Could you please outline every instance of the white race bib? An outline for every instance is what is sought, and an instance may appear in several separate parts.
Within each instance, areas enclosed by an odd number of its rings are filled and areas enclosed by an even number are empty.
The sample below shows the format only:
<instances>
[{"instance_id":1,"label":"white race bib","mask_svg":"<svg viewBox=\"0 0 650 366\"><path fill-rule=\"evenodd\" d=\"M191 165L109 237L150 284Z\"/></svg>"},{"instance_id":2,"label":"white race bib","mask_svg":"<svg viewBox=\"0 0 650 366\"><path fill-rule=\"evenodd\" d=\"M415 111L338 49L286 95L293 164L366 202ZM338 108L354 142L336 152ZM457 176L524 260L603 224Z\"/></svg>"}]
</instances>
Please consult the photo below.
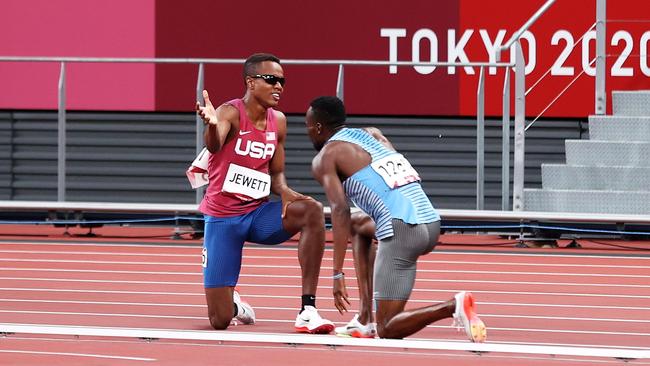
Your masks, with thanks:
<instances>
[{"instance_id":1,"label":"white race bib","mask_svg":"<svg viewBox=\"0 0 650 366\"><path fill-rule=\"evenodd\" d=\"M372 168L380 175L388 186L392 189L405 185L409 183L421 180L418 174L405 157L401 154L392 154L381 159L375 161L371 163Z\"/></svg>"},{"instance_id":2,"label":"white race bib","mask_svg":"<svg viewBox=\"0 0 650 366\"><path fill-rule=\"evenodd\" d=\"M226 177L223 184L223 191L239 195L243 195L255 199L259 199L270 195L270 175L251 169L231 163L228 170Z\"/></svg>"}]
</instances>

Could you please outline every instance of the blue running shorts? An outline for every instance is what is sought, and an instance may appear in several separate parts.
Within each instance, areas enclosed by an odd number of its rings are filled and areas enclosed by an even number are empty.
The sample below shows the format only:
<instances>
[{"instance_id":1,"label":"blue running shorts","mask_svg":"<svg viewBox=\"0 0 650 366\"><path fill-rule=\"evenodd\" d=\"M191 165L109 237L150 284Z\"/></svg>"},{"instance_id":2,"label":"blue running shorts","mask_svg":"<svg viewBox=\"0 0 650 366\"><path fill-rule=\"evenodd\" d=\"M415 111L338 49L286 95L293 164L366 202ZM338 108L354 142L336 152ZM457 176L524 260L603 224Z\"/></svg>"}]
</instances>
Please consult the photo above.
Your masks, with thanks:
<instances>
[{"instance_id":1,"label":"blue running shorts","mask_svg":"<svg viewBox=\"0 0 650 366\"><path fill-rule=\"evenodd\" d=\"M261 244L273 245L282 243L290 239L293 235L284 230L282 222L282 201L264 202L260 207L244 215L224 218L204 215L205 222L202 261L205 288L236 286L240 274L243 246L244 242L250 242Z\"/></svg>"}]
</instances>

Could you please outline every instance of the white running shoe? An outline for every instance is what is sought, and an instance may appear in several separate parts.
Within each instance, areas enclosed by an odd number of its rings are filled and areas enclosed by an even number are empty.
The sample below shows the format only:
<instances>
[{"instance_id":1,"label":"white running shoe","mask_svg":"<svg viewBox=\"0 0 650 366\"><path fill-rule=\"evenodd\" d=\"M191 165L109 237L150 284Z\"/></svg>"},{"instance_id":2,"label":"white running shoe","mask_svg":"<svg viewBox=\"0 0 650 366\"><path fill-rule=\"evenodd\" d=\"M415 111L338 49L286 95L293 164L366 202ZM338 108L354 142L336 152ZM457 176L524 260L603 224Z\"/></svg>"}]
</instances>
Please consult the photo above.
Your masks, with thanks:
<instances>
[{"instance_id":1,"label":"white running shoe","mask_svg":"<svg viewBox=\"0 0 650 366\"><path fill-rule=\"evenodd\" d=\"M485 341L487 336L487 329L483 322L478 316L475 311L475 305L473 296L471 293L462 291L455 295L456 305L455 311L453 315L455 325L459 328L464 328L466 334L471 341L480 343Z\"/></svg>"},{"instance_id":2,"label":"white running shoe","mask_svg":"<svg viewBox=\"0 0 650 366\"><path fill-rule=\"evenodd\" d=\"M321 318L316 308L312 306L305 306L303 311L298 314L295 324L295 330L300 333L321 334L328 334L334 330L334 325L331 321Z\"/></svg>"},{"instance_id":3,"label":"white running shoe","mask_svg":"<svg viewBox=\"0 0 650 366\"><path fill-rule=\"evenodd\" d=\"M356 314L353 319L344 326L338 327L335 328L335 334L338 336L360 338L374 338L376 335L376 323L369 323L366 325L361 324L358 320L358 314Z\"/></svg>"},{"instance_id":4,"label":"white running shoe","mask_svg":"<svg viewBox=\"0 0 650 366\"><path fill-rule=\"evenodd\" d=\"M233 292L233 301L237 306L238 310L238 314L233 318L233 322L238 321L244 324L255 324L255 313L252 307L246 302L242 301L239 293L236 289Z\"/></svg>"}]
</instances>

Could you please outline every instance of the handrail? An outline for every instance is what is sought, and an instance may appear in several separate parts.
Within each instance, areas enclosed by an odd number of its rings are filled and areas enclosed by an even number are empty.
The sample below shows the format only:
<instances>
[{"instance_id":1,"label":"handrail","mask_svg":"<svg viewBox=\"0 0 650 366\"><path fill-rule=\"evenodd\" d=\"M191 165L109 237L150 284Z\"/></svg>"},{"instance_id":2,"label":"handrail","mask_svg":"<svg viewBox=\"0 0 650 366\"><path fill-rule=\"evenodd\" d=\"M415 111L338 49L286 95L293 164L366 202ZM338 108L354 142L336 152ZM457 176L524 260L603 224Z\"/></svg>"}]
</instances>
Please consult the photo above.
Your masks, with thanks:
<instances>
[{"instance_id":1,"label":"handrail","mask_svg":"<svg viewBox=\"0 0 650 366\"><path fill-rule=\"evenodd\" d=\"M511 37L504 45L497 48L496 53L496 61L499 61L501 52L510 48L523 34L526 31L541 17L556 0L548 0L543 6L539 8L537 12L523 25L518 31L514 33Z\"/></svg>"},{"instance_id":2,"label":"handrail","mask_svg":"<svg viewBox=\"0 0 650 366\"><path fill-rule=\"evenodd\" d=\"M67 63L143 63L166 64L198 64L197 86L196 90L197 100L201 101L204 81L204 65L209 64L236 64L241 65L246 60L229 58L224 59L210 58L153 58L105 57L56 57L34 56L0 56L0 62L59 62L63 71ZM336 88L336 95L343 100L344 94L344 66L418 66L441 67L479 67L481 71L481 81L485 77L482 70L486 67L494 67L508 69L516 64L512 62L419 62L397 61L351 60L283 59L282 65L305 65L338 66L338 72ZM477 209L483 209L484 192L482 188L484 177L484 144L477 143L477 188ZM57 174L58 178L58 201L65 201L66 184L65 179L65 169L66 153L64 144L59 143L59 149ZM65 88L59 88L59 114L64 117L59 119L59 141L65 141ZM203 126L197 116L196 125L196 145L197 153L202 146L201 139ZM477 142L483 133L484 125L477 120ZM65 73L62 72L59 79L59 85L65 85ZM482 102L478 107L477 116L484 115ZM201 191L197 190L195 199L198 204L202 197ZM483 94L484 84L482 81L479 86L479 94Z\"/></svg>"},{"instance_id":3,"label":"handrail","mask_svg":"<svg viewBox=\"0 0 650 366\"><path fill-rule=\"evenodd\" d=\"M92 63L144 63L167 64L180 64L184 63L197 64L243 64L245 59L192 58L115 58L93 57L52 57L30 56L0 56L0 61L9 62L69 62ZM308 59L284 59L280 62L284 65L345 65L368 66L425 66L448 67L510 67L514 66L514 62L421 62L399 61L354 60L330 60Z\"/></svg>"}]
</instances>

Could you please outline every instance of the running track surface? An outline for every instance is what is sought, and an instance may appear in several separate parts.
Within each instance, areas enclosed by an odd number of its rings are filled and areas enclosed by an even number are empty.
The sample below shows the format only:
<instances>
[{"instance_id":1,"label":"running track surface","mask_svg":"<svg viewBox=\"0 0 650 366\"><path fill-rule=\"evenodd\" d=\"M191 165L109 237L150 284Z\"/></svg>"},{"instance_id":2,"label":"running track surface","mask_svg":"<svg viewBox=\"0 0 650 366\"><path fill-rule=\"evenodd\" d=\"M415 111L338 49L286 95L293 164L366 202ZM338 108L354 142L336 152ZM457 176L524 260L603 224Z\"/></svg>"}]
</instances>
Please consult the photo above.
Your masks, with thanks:
<instances>
[{"instance_id":1,"label":"running track surface","mask_svg":"<svg viewBox=\"0 0 650 366\"><path fill-rule=\"evenodd\" d=\"M467 290L474 293L480 315L488 327L488 342L494 344L541 345L648 350L650 345L650 252L594 245L581 249L521 249L498 237L457 235L443 235L437 249L420 260L415 288L407 309L448 300L458 291ZM136 328L176 331L211 331L207 320L200 262L201 249L199 240L128 239L105 236L96 239L72 238L40 233L40 236L0 236L0 323L43 326L47 325L124 328ZM623 360L605 357L559 356L533 353L483 352L342 346L317 345L231 341L216 341L20 333L0 337L0 365L276 365L298 364L315 365L336 363L390 365L400 362L412 365L549 365L626 364L650 365L650 359ZM281 337L293 334L293 324L300 302L300 281L295 242L275 247L246 245L239 288L242 295L257 311L257 325L238 325L224 332L267 334ZM345 265L346 281L352 300L351 312L342 316L334 309L331 297L331 248L326 248L317 302L321 315L340 325L346 324L358 307L356 281L349 251ZM468 343L463 333L456 330L449 319L431 325L407 339ZM309 337L338 337L305 335Z\"/></svg>"}]
</instances>

